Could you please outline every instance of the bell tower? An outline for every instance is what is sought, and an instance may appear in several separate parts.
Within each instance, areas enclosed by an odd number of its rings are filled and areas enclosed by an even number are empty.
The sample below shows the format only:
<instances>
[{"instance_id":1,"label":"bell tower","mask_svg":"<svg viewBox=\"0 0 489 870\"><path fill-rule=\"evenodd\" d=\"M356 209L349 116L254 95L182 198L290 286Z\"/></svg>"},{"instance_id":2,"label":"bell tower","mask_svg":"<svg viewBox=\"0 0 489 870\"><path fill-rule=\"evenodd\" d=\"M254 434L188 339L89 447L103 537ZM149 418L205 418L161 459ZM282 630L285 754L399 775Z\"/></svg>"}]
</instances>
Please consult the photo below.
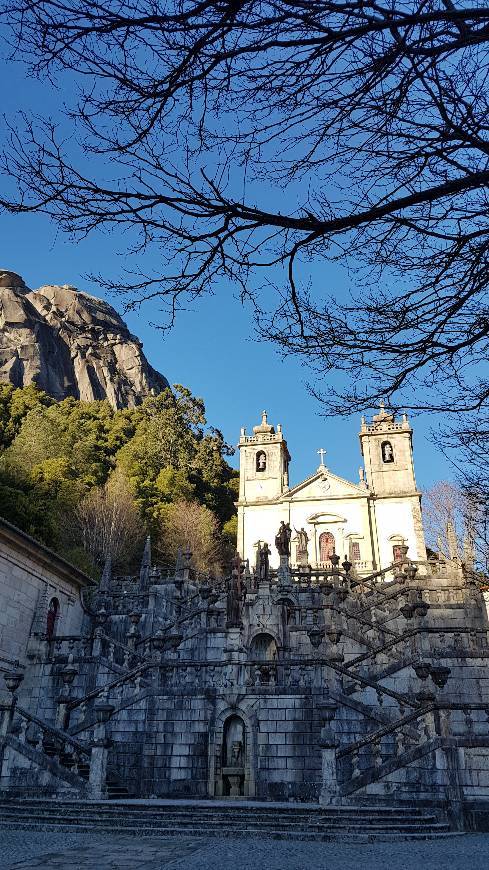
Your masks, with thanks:
<instances>
[{"instance_id":1,"label":"bell tower","mask_svg":"<svg viewBox=\"0 0 489 870\"><path fill-rule=\"evenodd\" d=\"M263 410L261 423L253 428L253 435L246 435L246 429L242 428L238 447L240 452L240 479L239 502L249 502L273 500L284 493L288 488L288 468L290 457L280 424L275 428L267 422L267 412Z\"/></svg>"},{"instance_id":2,"label":"bell tower","mask_svg":"<svg viewBox=\"0 0 489 870\"><path fill-rule=\"evenodd\" d=\"M373 416L371 425L363 417L360 434L360 445L365 465L366 476L371 493L377 496L405 495L417 492L414 469L412 440L413 432L405 413L401 422L396 421L394 414L386 411L382 401L379 413Z\"/></svg>"},{"instance_id":3,"label":"bell tower","mask_svg":"<svg viewBox=\"0 0 489 870\"><path fill-rule=\"evenodd\" d=\"M421 510L421 495L416 485L413 456L413 432L405 413L398 422L394 414L387 411L381 401L379 413L373 416L370 424L363 417L359 437L369 491L369 498L375 557L378 564L386 565L392 562L398 545L408 544L410 558L422 561L426 559L426 552Z\"/></svg>"}]
</instances>

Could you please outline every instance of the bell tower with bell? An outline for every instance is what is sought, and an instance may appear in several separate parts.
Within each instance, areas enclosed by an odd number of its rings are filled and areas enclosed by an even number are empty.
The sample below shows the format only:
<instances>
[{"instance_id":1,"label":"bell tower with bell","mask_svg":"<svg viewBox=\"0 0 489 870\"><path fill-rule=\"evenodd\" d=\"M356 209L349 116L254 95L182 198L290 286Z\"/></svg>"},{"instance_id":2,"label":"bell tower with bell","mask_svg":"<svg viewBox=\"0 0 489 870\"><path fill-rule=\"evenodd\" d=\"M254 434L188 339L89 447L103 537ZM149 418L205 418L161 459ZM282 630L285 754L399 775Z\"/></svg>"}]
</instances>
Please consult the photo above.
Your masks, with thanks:
<instances>
[{"instance_id":1,"label":"bell tower with bell","mask_svg":"<svg viewBox=\"0 0 489 870\"><path fill-rule=\"evenodd\" d=\"M267 412L263 410L261 423L253 427L253 435L247 435L244 427L241 431L238 448L240 452L240 485L239 498L240 502L249 502L273 500L284 493L288 488L288 469L290 457L280 424L275 428L267 422Z\"/></svg>"},{"instance_id":2,"label":"bell tower with bell","mask_svg":"<svg viewBox=\"0 0 489 870\"><path fill-rule=\"evenodd\" d=\"M360 443L368 483L371 493L379 497L395 495L410 495L417 492L414 469L412 437L413 431L404 413L400 422L395 419L395 415L387 411L381 401L379 413L374 415L369 425L363 417L360 433Z\"/></svg>"},{"instance_id":3,"label":"bell tower with bell","mask_svg":"<svg viewBox=\"0 0 489 870\"><path fill-rule=\"evenodd\" d=\"M387 410L381 401L379 413L373 416L371 423L362 418L360 441L369 492L370 511L374 527L376 557L378 564L388 564L393 559L393 549L396 543L409 543L409 557L415 560L426 560L426 552L421 511L421 494L416 485L413 455L413 431L405 413L399 422L392 413Z\"/></svg>"}]
</instances>

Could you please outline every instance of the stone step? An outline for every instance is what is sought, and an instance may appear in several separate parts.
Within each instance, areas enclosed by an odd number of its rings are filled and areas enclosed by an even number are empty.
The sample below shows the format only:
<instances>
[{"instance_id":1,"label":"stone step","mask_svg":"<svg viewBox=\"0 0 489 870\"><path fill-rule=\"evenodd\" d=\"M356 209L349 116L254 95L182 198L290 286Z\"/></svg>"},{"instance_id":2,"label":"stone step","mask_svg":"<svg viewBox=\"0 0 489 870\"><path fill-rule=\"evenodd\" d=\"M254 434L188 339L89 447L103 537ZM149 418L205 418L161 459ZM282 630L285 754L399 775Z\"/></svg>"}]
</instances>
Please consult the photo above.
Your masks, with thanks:
<instances>
[{"instance_id":1,"label":"stone step","mask_svg":"<svg viewBox=\"0 0 489 870\"><path fill-rule=\"evenodd\" d=\"M273 829L251 828L237 830L219 829L219 838L252 837L264 837L274 839L311 841L317 842L340 841L346 839L350 842L361 842L416 840L437 839L460 835L448 831L421 827L417 831L411 832L384 829L376 831L360 831L354 828L338 831L333 828L324 830L320 832L299 830L295 831L285 831ZM0 821L0 829L32 830L47 832L72 833L91 833L94 829L93 824L81 823L75 825L39 823L33 822L4 822ZM119 832L129 835L154 837L156 832L154 827L137 826L129 828L125 827ZM196 826L192 831L192 836L207 837L214 834L205 826ZM175 826L157 828L158 837L175 836L176 830ZM114 826L101 827L97 826L96 830L114 834Z\"/></svg>"},{"instance_id":2,"label":"stone step","mask_svg":"<svg viewBox=\"0 0 489 870\"><path fill-rule=\"evenodd\" d=\"M437 813L417 807L365 808L348 807L290 806L252 805L236 802L231 805L193 802L140 802L122 801L118 803L98 802L43 801L30 799L26 802L4 801L0 803L0 828L8 828L68 832L95 831L154 836L174 835L178 831L195 836L260 836L276 838L320 841L353 837L368 842L370 838L415 839L449 835L449 825Z\"/></svg>"},{"instance_id":3,"label":"stone step","mask_svg":"<svg viewBox=\"0 0 489 870\"><path fill-rule=\"evenodd\" d=\"M244 813L253 813L260 812L260 816L277 814L309 817L313 815L338 817L352 815L356 818L378 816L386 819L397 816L403 818L432 816L434 811L409 802L405 805L384 807L380 805L364 806L350 803L345 805L322 807L317 804L295 803L281 803L240 800L212 800L128 799L107 801L43 799L31 797L19 800L0 800L0 810L14 808L18 811L34 809L81 812L105 812L117 815L122 812L141 813L170 812L174 814L195 812L213 814L243 816Z\"/></svg>"},{"instance_id":4,"label":"stone step","mask_svg":"<svg viewBox=\"0 0 489 870\"><path fill-rule=\"evenodd\" d=\"M324 812L313 814L296 814L287 816L276 812L265 814L245 812L238 814L209 813L192 810L175 813L170 810L155 809L149 808L147 812L114 812L109 808L101 808L88 813L86 807L82 816L107 821L122 819L129 821L149 820L158 822L177 819L181 825L200 823L213 825L272 824L279 818L282 824L310 825L315 824L323 825L329 822L339 825L346 824L376 825L380 824L399 825L409 824L414 825L439 823L439 818L435 813L425 814L421 816L407 813L387 816L374 812L368 816L358 815L353 812L339 814ZM80 812L65 806L62 810L54 807L43 808L12 806L0 809L0 818L39 817L49 819L62 817L66 820L70 819L79 820Z\"/></svg>"},{"instance_id":5,"label":"stone step","mask_svg":"<svg viewBox=\"0 0 489 870\"><path fill-rule=\"evenodd\" d=\"M203 818L189 815L185 817L178 817L178 827L189 827L204 826L208 829L225 827L230 829L251 827L258 828L274 827L282 829L303 829L320 831L329 826L339 829L386 829L385 821L378 819L359 821L353 818L343 819L319 819L312 821L300 819L292 820L282 819L278 816L267 819L236 819L228 820ZM176 823L175 817L170 814L166 816L144 816L142 820L125 817L114 819L92 814L84 819L90 820L94 827L110 825L116 827L140 822L149 827L157 827L161 825ZM15 820L20 821L24 818L30 821L76 825L80 823L80 817L63 814L62 819L54 814L42 813L31 813L25 817L13 812L0 814L0 821ZM389 828L400 830L416 830L420 828L447 829L447 824L438 820L434 817L415 821L397 820L389 822Z\"/></svg>"}]
</instances>

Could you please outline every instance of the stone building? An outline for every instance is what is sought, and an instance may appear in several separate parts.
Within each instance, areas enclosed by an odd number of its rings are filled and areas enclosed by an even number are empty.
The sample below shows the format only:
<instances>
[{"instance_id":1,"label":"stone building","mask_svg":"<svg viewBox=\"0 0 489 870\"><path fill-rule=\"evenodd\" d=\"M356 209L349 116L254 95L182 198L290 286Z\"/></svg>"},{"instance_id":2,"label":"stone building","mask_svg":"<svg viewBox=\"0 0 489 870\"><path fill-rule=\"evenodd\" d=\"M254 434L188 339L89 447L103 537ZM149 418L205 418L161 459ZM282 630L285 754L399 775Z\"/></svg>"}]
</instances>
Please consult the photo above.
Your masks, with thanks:
<instances>
[{"instance_id":1,"label":"stone building","mask_svg":"<svg viewBox=\"0 0 489 870\"><path fill-rule=\"evenodd\" d=\"M370 491L330 476L329 500L341 488L335 515L351 519L366 546L369 539L367 528L353 522L385 505L406 504L406 526L397 520L395 528L402 540L389 559L380 534L364 557L374 568L370 572L333 552L319 564L291 555L284 507L256 538L262 542L257 560L251 563L237 555L227 575L220 580L195 574L190 553L183 554L173 571L163 571L152 563L150 541L145 546L139 577L114 577L107 563L99 589L82 591L83 623L80 629L43 637L24 674L15 670L5 675L10 698L2 707L0 788L4 797L89 798L137 797L149 804L157 797L303 802L320 807L434 807L452 827L484 827L489 821L489 724L488 621L477 579L452 560L426 560L418 518L419 500L412 473L411 434L407 421L396 425L384 412L379 419L361 427ZM288 454L281 433L261 430L241 446L252 451L254 466L245 458L240 503L258 501L256 492L248 488L262 448L277 497L285 494ZM384 472L378 450L389 441L398 467ZM310 487L325 477L321 468ZM302 516L311 519L310 500Z\"/></svg>"},{"instance_id":2,"label":"stone building","mask_svg":"<svg viewBox=\"0 0 489 870\"><path fill-rule=\"evenodd\" d=\"M84 614L81 602L81 590L93 586L93 582L82 572L14 526L0 518L0 672L11 670L13 664L24 668L28 662L38 656L41 644L48 634L75 635L80 633ZM6 688L0 684L0 695Z\"/></svg>"}]
</instances>

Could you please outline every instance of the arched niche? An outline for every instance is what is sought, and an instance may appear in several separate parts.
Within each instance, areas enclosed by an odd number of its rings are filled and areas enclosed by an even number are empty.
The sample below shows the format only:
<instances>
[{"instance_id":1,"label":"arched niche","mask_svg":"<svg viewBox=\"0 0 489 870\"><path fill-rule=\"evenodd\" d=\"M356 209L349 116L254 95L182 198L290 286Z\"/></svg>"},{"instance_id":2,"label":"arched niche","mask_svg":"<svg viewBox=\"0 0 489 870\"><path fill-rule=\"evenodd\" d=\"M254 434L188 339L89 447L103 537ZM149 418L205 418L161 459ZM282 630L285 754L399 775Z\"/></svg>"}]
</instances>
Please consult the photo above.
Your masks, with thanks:
<instances>
[{"instance_id":1,"label":"arched niche","mask_svg":"<svg viewBox=\"0 0 489 870\"><path fill-rule=\"evenodd\" d=\"M392 445L390 441L386 440L381 443L381 449L382 461L387 464L395 461L394 451Z\"/></svg>"},{"instance_id":2,"label":"arched niche","mask_svg":"<svg viewBox=\"0 0 489 870\"><path fill-rule=\"evenodd\" d=\"M46 618L46 635L48 640L51 640L55 637L57 620L59 619L60 603L57 597L52 597L49 603Z\"/></svg>"},{"instance_id":3,"label":"arched niche","mask_svg":"<svg viewBox=\"0 0 489 870\"><path fill-rule=\"evenodd\" d=\"M261 473L266 471L267 465L267 459L265 451L261 450L256 453L255 464L256 472Z\"/></svg>"},{"instance_id":4,"label":"arched niche","mask_svg":"<svg viewBox=\"0 0 489 870\"><path fill-rule=\"evenodd\" d=\"M268 633L263 632L255 635L251 641L249 653L251 659L260 662L275 662L277 658L278 652L277 643L274 637Z\"/></svg>"}]
</instances>

